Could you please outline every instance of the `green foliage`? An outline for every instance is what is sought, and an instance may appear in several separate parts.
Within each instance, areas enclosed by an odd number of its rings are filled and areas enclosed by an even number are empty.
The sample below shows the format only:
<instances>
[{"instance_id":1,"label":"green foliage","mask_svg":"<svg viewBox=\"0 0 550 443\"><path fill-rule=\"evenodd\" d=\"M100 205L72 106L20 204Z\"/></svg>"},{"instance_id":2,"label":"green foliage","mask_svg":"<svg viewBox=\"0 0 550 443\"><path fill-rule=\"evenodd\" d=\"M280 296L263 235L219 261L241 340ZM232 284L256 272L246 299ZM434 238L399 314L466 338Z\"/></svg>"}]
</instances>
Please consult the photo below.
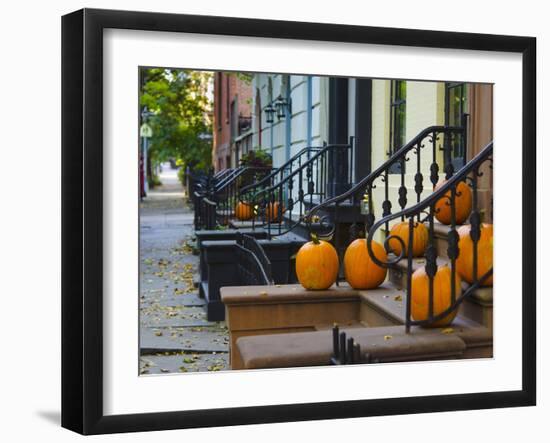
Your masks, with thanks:
<instances>
[{"instance_id":1,"label":"green foliage","mask_svg":"<svg viewBox=\"0 0 550 443\"><path fill-rule=\"evenodd\" d=\"M272 168L272 158L270 154L263 150L253 150L242 156L239 163L243 166L254 167L261 167Z\"/></svg>"},{"instance_id":2,"label":"green foliage","mask_svg":"<svg viewBox=\"0 0 550 443\"><path fill-rule=\"evenodd\" d=\"M182 185L185 185L185 176L186 172L184 167L180 167L177 172L177 175L179 180Z\"/></svg>"},{"instance_id":3,"label":"green foliage","mask_svg":"<svg viewBox=\"0 0 550 443\"><path fill-rule=\"evenodd\" d=\"M141 68L141 86L140 105L141 109L146 106L153 114L148 122L154 132L149 145L149 155L153 164L173 159L184 167L189 166L193 169L207 169L211 164L212 141L208 139L201 139L198 135L212 135L211 111L212 107L211 88L212 76L211 72L156 68Z\"/></svg>"}]
</instances>

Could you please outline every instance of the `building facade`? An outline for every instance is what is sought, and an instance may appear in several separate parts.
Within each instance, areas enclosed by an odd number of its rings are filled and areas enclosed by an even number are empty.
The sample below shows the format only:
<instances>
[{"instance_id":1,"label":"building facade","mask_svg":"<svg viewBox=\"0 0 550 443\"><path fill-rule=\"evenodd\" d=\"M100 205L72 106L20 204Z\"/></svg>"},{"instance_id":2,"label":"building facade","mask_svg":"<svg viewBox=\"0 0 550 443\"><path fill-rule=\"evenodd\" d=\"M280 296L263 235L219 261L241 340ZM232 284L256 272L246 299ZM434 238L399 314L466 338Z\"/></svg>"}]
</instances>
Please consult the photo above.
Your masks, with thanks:
<instances>
[{"instance_id":1,"label":"building facade","mask_svg":"<svg viewBox=\"0 0 550 443\"><path fill-rule=\"evenodd\" d=\"M493 85L483 84L343 78L277 74L253 74L249 82L243 82L234 75L218 73L215 78L214 137L214 162L217 170L238 165L238 158L253 148L264 150L272 155L274 168L278 168L304 147L321 147L325 144L346 144L353 140L353 153L339 173L327 179L336 182L329 188L335 196L341 193L386 161L392 154L427 127L438 125L461 126L467 122L467 142L453 141L452 162L456 171L492 140L492 111ZM401 172L397 166L389 176L390 197L393 208L398 208L398 189L401 185ZM480 202L487 210L487 221L491 218L489 211L490 205L491 173L480 179L488 197ZM405 171L405 185L413 196L416 167ZM373 192L374 208L381 206L375 203L384 199L382 186L378 186ZM423 171L429 171L432 158L424 154L420 160ZM444 167L444 152L438 149L438 162L442 172ZM422 199L433 191L426 178ZM352 183L338 183L340 176L352 176ZM415 164L417 154L410 152L409 163ZM240 121L248 123L240 127Z\"/></svg>"},{"instance_id":2,"label":"building facade","mask_svg":"<svg viewBox=\"0 0 550 443\"><path fill-rule=\"evenodd\" d=\"M272 155L274 167L278 167L302 149L309 146L321 146L328 141L327 115L328 107L328 78L324 77L290 75L278 74L255 74L253 78L253 116L252 120L253 132L253 138L252 142L254 149L264 149ZM273 109L271 116L266 110Z\"/></svg>"},{"instance_id":3,"label":"building facade","mask_svg":"<svg viewBox=\"0 0 550 443\"><path fill-rule=\"evenodd\" d=\"M250 145L252 133L251 121L252 97L252 88L250 80L241 78L236 74L231 73L217 72L214 76L214 102L213 125L213 166L216 171L237 166L243 147L251 149Z\"/></svg>"}]
</instances>

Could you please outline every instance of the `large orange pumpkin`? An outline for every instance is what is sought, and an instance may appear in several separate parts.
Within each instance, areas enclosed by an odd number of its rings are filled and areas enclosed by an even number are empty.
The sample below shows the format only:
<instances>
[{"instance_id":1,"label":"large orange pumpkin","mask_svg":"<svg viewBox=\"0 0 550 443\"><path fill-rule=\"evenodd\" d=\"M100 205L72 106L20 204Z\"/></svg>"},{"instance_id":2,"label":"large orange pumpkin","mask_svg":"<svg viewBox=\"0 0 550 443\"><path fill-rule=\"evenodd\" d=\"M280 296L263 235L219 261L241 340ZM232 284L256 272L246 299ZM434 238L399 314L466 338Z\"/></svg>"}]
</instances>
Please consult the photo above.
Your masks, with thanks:
<instances>
[{"instance_id":1,"label":"large orange pumpkin","mask_svg":"<svg viewBox=\"0 0 550 443\"><path fill-rule=\"evenodd\" d=\"M427 228L423 223L415 222L413 229L413 242L412 249L413 257L419 257L423 255L428 244L429 237ZM390 231L390 236L398 237L402 240L405 246L404 256L406 257L408 253L409 233L409 221L403 221L403 222L395 224ZM388 246L396 255L400 255L402 251L402 246L399 240L390 238L388 242Z\"/></svg>"},{"instance_id":2,"label":"large orange pumpkin","mask_svg":"<svg viewBox=\"0 0 550 443\"><path fill-rule=\"evenodd\" d=\"M285 210L284 206L280 205L278 201L273 202L269 203L266 209L266 216L268 221L271 222L277 222L281 221L282 215L282 214ZM281 206L281 213L279 213L279 209Z\"/></svg>"},{"instance_id":3,"label":"large orange pumpkin","mask_svg":"<svg viewBox=\"0 0 550 443\"><path fill-rule=\"evenodd\" d=\"M472 206L472 193L470 188L465 182L459 182L456 187L455 212L456 224L461 224L466 221L471 212ZM437 220L446 225L451 224L451 208L449 199L451 198L451 191L449 190L441 199L436 202L435 207L435 216ZM444 180L438 183L434 190L437 190L447 182Z\"/></svg>"},{"instance_id":4,"label":"large orange pumpkin","mask_svg":"<svg viewBox=\"0 0 550 443\"><path fill-rule=\"evenodd\" d=\"M421 321L426 320L429 316L429 279L424 266L414 272L412 276L411 293L411 310L412 318L417 321ZM433 312L434 316L439 315L451 306L451 269L447 266L439 266L433 281ZM429 326L436 327L442 327L451 323L454 319L458 309L454 309L453 311L443 318L434 322ZM460 296L461 288L461 281L457 272L455 278L456 297Z\"/></svg>"},{"instance_id":5,"label":"large orange pumpkin","mask_svg":"<svg viewBox=\"0 0 550 443\"><path fill-rule=\"evenodd\" d=\"M471 225L466 225L459 228L457 231L459 235L459 255L456 261L457 270L461 277L469 283L474 283L473 254L474 243L470 235ZM477 278L479 279L493 267L493 225L483 223L480 228L480 238L477 244ZM482 286L493 286L493 277L492 275L483 282Z\"/></svg>"},{"instance_id":6,"label":"large orange pumpkin","mask_svg":"<svg viewBox=\"0 0 550 443\"><path fill-rule=\"evenodd\" d=\"M326 241L318 240L316 236L313 236L313 240L303 245L298 252L296 258L296 271L297 277L300 283L305 289L320 290L327 289L335 283L338 274L339 266L339 260L335 247Z\"/></svg>"},{"instance_id":7,"label":"large orange pumpkin","mask_svg":"<svg viewBox=\"0 0 550 443\"><path fill-rule=\"evenodd\" d=\"M238 202L235 209L235 215L237 219L242 221L249 220L254 216L253 206L249 203L243 202Z\"/></svg>"},{"instance_id":8,"label":"large orange pumpkin","mask_svg":"<svg viewBox=\"0 0 550 443\"><path fill-rule=\"evenodd\" d=\"M365 239L355 239L348 247L344 256L344 271L346 280L354 289L372 289L377 287L386 279L387 269L380 266L374 263L368 252ZM373 241L372 246L373 253L378 260L385 262L387 258L386 252L381 244Z\"/></svg>"}]
</instances>

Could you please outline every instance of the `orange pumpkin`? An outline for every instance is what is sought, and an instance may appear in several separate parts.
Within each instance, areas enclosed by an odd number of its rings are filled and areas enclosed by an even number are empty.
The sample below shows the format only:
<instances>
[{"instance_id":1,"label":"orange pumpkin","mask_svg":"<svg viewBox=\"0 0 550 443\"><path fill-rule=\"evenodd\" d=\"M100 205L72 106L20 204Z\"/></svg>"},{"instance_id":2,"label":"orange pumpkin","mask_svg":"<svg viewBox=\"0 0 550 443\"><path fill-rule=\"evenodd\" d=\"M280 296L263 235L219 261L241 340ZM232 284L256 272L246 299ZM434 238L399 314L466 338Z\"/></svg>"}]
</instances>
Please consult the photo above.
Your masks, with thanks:
<instances>
[{"instance_id":1,"label":"orange pumpkin","mask_svg":"<svg viewBox=\"0 0 550 443\"><path fill-rule=\"evenodd\" d=\"M470 188L465 182L459 182L456 187L455 212L456 224L461 224L465 222L470 214L472 207L472 193ZM441 199L436 202L435 207L435 216L440 223L447 225L451 224L451 208L449 199L451 198L451 191L449 190ZM438 183L434 190L437 190L447 182L444 180Z\"/></svg>"},{"instance_id":2,"label":"orange pumpkin","mask_svg":"<svg viewBox=\"0 0 550 443\"><path fill-rule=\"evenodd\" d=\"M421 321L426 320L429 316L429 279L424 266L415 271L412 276L411 291L411 310L412 318L417 321ZM451 269L447 266L439 266L433 281L433 312L434 316L439 315L451 306ZM454 319L457 313L457 309L455 309L443 318L432 323L430 327L442 327L451 323ZM461 281L457 272L455 278L456 297L460 296L461 288Z\"/></svg>"},{"instance_id":3,"label":"orange pumpkin","mask_svg":"<svg viewBox=\"0 0 550 443\"><path fill-rule=\"evenodd\" d=\"M466 225L459 228L457 231L459 235L459 255L456 261L457 270L461 277L470 284L474 282L473 255L473 251L474 243L470 235L471 225ZM477 278L481 277L493 267L493 225L483 223L480 228L480 238L477 244ZM492 275L483 282L482 286L493 286L493 277Z\"/></svg>"},{"instance_id":4,"label":"orange pumpkin","mask_svg":"<svg viewBox=\"0 0 550 443\"><path fill-rule=\"evenodd\" d=\"M348 247L344 256L344 270L346 281L355 289L372 289L377 287L385 280L387 272L386 268L381 267L375 263L373 261L367 250L366 239L355 239ZM387 255L382 244L372 241L372 249L375 257L384 262L387 260Z\"/></svg>"},{"instance_id":5,"label":"orange pumpkin","mask_svg":"<svg viewBox=\"0 0 550 443\"><path fill-rule=\"evenodd\" d=\"M278 201L273 202L269 203L266 209L266 216L268 221L271 222L280 222L282 217L282 213L284 213L285 209L283 205L280 206ZM281 211L279 214L279 207L281 207Z\"/></svg>"},{"instance_id":6,"label":"orange pumpkin","mask_svg":"<svg viewBox=\"0 0 550 443\"><path fill-rule=\"evenodd\" d=\"M253 207L250 203L242 202L238 202L238 203L235 209L235 215L238 220L244 221L252 219L254 215Z\"/></svg>"},{"instance_id":7,"label":"orange pumpkin","mask_svg":"<svg viewBox=\"0 0 550 443\"><path fill-rule=\"evenodd\" d=\"M428 244L428 231L426 227L423 223L415 222L413 229L413 244L412 248L413 257L419 257L423 255ZM398 237L402 240L405 246L404 256L406 257L408 253L409 233L409 221L403 221L403 222L395 224L390 231L390 236ZM388 242L388 246L395 255L400 255L402 251L402 246L398 239L390 238Z\"/></svg>"},{"instance_id":8,"label":"orange pumpkin","mask_svg":"<svg viewBox=\"0 0 550 443\"><path fill-rule=\"evenodd\" d=\"M320 290L327 289L335 283L338 274L339 266L339 260L335 247L326 241L318 240L316 236L312 236L312 240L301 247L296 256L296 272L298 280L305 289L312 290Z\"/></svg>"}]
</instances>

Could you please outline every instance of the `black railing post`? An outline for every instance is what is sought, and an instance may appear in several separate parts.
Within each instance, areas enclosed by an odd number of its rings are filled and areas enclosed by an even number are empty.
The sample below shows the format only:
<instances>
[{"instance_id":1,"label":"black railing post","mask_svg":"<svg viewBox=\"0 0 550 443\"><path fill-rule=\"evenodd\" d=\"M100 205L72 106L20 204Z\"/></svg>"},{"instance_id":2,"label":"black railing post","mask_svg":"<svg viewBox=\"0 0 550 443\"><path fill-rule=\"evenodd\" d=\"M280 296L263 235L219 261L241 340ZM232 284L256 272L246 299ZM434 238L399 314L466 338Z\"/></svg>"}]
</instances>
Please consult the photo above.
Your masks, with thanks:
<instances>
[{"instance_id":1,"label":"black railing post","mask_svg":"<svg viewBox=\"0 0 550 443\"><path fill-rule=\"evenodd\" d=\"M329 150L328 157L328 173L329 177L328 184L329 182L328 197L333 197L341 194L348 190L351 186L351 184L348 179L350 170L349 159L348 146L339 146Z\"/></svg>"},{"instance_id":2,"label":"black railing post","mask_svg":"<svg viewBox=\"0 0 550 443\"><path fill-rule=\"evenodd\" d=\"M332 332L333 334L333 356L335 360L339 360L340 356L339 343L339 328L337 324L334 324Z\"/></svg>"}]
</instances>

